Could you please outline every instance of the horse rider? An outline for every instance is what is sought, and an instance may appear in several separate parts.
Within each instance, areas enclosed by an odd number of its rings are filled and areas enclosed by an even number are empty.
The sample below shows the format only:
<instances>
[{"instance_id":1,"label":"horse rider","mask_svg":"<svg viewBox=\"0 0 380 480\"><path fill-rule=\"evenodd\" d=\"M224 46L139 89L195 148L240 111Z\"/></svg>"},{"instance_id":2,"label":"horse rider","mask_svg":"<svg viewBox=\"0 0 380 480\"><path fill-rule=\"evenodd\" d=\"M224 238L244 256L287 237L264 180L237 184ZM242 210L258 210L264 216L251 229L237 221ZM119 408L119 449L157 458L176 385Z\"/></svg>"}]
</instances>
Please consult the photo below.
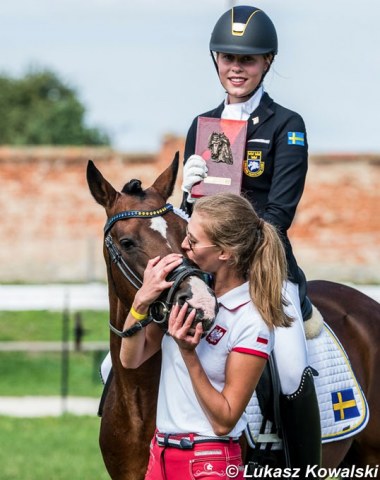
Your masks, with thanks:
<instances>
[{"instance_id":1,"label":"horse rider","mask_svg":"<svg viewBox=\"0 0 380 480\"><path fill-rule=\"evenodd\" d=\"M281 415L292 466L306 469L308 465L321 465L321 435L319 411L312 373L308 361L307 349L302 320L311 317L312 306L306 294L306 279L295 259L287 233L293 221L297 207L303 192L308 165L308 151L307 136L304 121L300 115L274 102L265 90L263 84L264 79L270 69L278 50L278 45L276 29L270 18L261 9L251 6L235 6L221 16L213 29L209 46L214 64L221 83L226 92L225 100L219 106L199 116L227 119L246 120L248 125L241 191L262 218L277 228L285 249L288 267L288 277L285 288L285 299L294 319L291 328L276 328L274 352L279 374L281 390ZM191 187L207 177L207 166L202 157L194 154L197 131L197 116L190 127L186 138L182 189L184 193L181 207L191 216L195 198L191 197Z\"/></svg>"}]
</instances>

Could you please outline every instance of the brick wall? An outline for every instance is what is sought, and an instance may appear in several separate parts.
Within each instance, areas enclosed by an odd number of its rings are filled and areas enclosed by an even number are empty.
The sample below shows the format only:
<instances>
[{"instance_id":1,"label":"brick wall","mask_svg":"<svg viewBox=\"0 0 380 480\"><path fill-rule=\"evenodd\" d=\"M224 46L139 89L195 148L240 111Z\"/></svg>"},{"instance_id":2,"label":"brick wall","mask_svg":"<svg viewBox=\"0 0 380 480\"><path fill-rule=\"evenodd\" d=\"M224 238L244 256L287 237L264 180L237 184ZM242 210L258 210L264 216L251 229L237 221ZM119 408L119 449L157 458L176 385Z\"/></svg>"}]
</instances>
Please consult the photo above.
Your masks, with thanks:
<instances>
[{"instance_id":1,"label":"brick wall","mask_svg":"<svg viewBox=\"0 0 380 480\"><path fill-rule=\"evenodd\" d=\"M102 228L105 221L104 210L94 201L89 192L85 177L87 161L91 158L103 174L117 189L121 189L125 182L132 178L141 178L144 187L149 186L171 161L176 150L183 152L183 140L169 136L164 139L161 151L156 154L125 154L102 148L0 148L0 197L1 219L0 242L0 282L45 282L105 280L105 270L102 255ZM330 156L311 156L307 185L291 234L296 256L309 278L367 282L380 282L380 217L378 208L380 196L380 156L372 155ZM176 206L180 203L179 178L172 201Z\"/></svg>"}]
</instances>

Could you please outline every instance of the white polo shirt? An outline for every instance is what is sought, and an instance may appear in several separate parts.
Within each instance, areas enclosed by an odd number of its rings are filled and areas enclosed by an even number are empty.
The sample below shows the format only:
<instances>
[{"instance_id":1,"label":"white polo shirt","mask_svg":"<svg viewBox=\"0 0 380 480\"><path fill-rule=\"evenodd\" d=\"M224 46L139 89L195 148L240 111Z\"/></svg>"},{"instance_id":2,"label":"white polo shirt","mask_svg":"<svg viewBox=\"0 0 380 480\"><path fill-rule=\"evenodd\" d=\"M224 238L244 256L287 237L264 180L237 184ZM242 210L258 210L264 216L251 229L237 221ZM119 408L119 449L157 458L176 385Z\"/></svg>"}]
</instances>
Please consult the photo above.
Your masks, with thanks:
<instances>
[{"instance_id":1,"label":"white polo shirt","mask_svg":"<svg viewBox=\"0 0 380 480\"><path fill-rule=\"evenodd\" d=\"M225 383L225 367L227 358L230 352L234 351L268 358L274 343L274 334L267 326L251 300L249 293L249 286L247 282L218 298L219 310L214 327L206 337L202 339L196 349L200 361L211 383L218 391L222 391ZM207 436L215 436L211 426L198 401L194 392L190 377L176 342L165 334L162 343L162 364L157 412L157 429L163 433L194 433ZM229 435L239 437L248 422L244 413ZM241 377L242 382L246 381L243 373Z\"/></svg>"}]
</instances>

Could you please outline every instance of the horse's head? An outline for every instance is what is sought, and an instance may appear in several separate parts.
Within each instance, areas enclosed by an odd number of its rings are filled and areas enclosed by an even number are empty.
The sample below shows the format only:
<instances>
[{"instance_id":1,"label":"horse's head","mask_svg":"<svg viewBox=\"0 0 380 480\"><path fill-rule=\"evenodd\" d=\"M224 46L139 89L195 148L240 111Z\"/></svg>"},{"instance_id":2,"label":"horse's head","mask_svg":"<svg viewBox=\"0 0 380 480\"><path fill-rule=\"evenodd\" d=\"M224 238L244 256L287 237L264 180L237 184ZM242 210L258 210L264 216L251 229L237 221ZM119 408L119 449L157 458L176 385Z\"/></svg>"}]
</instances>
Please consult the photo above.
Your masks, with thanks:
<instances>
[{"instance_id":1,"label":"horse's head","mask_svg":"<svg viewBox=\"0 0 380 480\"><path fill-rule=\"evenodd\" d=\"M185 234L186 218L171 205L166 203L173 191L178 170L179 155L177 153L172 163L155 181L152 186L144 190L140 181L135 179L129 181L119 193L101 174L92 161L88 162L87 179L90 190L96 201L105 208L107 220L104 230L105 234L104 254L107 266L111 314L114 331L122 327L126 314L132 303L136 291L141 285L143 274L149 259L159 255L164 256L169 253L182 251L181 244ZM217 303L214 294L207 284L205 274L187 260L169 275L174 282L173 287L162 295L151 307L150 316L156 321L166 327L168 314L172 304L188 302L191 307L197 310L195 322L202 322L204 331L209 330L213 323L217 312ZM120 306L124 306L124 311L120 312Z\"/></svg>"}]
</instances>

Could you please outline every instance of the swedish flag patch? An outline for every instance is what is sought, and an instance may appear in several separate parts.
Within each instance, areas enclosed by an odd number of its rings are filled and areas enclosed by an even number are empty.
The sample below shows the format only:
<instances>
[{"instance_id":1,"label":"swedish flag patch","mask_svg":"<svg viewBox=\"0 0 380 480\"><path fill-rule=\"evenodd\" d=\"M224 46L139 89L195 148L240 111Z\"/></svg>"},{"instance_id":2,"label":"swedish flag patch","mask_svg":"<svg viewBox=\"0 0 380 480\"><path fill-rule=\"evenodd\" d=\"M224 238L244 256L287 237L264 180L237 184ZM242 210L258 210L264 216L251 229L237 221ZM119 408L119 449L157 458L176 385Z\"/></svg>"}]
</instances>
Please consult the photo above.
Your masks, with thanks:
<instances>
[{"instance_id":1,"label":"swedish flag patch","mask_svg":"<svg viewBox=\"0 0 380 480\"><path fill-rule=\"evenodd\" d=\"M288 144L291 145L297 145L304 146L305 144L305 133L301 132L288 132Z\"/></svg>"},{"instance_id":2,"label":"swedish flag patch","mask_svg":"<svg viewBox=\"0 0 380 480\"><path fill-rule=\"evenodd\" d=\"M354 395L354 392L352 388L343 390L330 393L332 397L332 402L334 414L334 418L336 422L360 416L360 415Z\"/></svg>"}]
</instances>

